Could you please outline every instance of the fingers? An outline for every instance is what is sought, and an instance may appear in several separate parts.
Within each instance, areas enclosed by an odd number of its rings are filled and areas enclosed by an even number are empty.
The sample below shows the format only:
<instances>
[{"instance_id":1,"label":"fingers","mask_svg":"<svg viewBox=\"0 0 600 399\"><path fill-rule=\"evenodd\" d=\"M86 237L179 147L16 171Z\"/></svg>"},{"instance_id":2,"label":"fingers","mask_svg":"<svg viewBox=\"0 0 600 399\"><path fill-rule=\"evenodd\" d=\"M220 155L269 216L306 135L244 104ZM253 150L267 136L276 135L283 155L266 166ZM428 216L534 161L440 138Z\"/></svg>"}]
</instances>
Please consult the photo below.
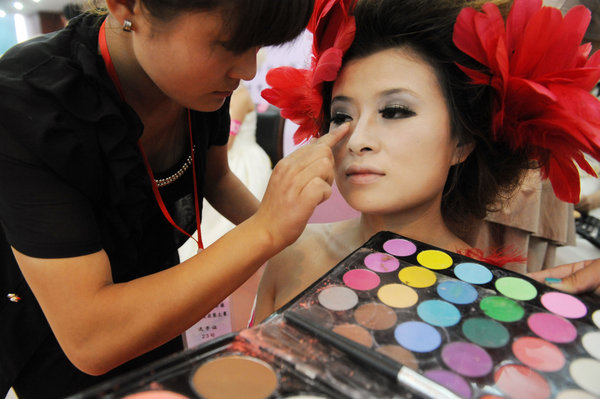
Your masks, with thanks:
<instances>
[{"instance_id":1,"label":"fingers","mask_svg":"<svg viewBox=\"0 0 600 399\"><path fill-rule=\"evenodd\" d=\"M554 279L553 278L561 279L570 275L574 273L579 270L585 266L585 261L581 261L573 263L558 266L536 272L528 273L528 276L539 282L544 283L546 278Z\"/></svg>"},{"instance_id":2,"label":"fingers","mask_svg":"<svg viewBox=\"0 0 600 399\"><path fill-rule=\"evenodd\" d=\"M600 295L600 259L584 261L558 266L553 268L534 273L529 274L529 276L554 288L570 293L574 293L593 292Z\"/></svg>"},{"instance_id":3,"label":"fingers","mask_svg":"<svg viewBox=\"0 0 600 399\"><path fill-rule=\"evenodd\" d=\"M318 138L318 139L313 142L319 144L324 144L331 148L346 136L350 129L350 123L346 122L339 126L338 126L331 130L326 134Z\"/></svg>"}]
</instances>

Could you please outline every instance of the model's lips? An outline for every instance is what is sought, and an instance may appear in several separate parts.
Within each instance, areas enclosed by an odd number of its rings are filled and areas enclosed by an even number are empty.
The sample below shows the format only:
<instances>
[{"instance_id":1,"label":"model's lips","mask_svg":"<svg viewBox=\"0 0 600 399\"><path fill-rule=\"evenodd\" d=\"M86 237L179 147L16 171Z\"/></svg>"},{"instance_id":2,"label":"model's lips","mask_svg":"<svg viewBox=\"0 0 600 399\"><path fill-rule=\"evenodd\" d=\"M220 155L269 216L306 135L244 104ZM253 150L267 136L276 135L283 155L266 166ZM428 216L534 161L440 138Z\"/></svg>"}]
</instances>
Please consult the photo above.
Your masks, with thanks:
<instances>
[{"instance_id":1,"label":"model's lips","mask_svg":"<svg viewBox=\"0 0 600 399\"><path fill-rule=\"evenodd\" d=\"M369 183L386 174L384 172L376 168L370 166L358 165L351 165L346 169L345 174L351 182L356 183Z\"/></svg>"}]
</instances>

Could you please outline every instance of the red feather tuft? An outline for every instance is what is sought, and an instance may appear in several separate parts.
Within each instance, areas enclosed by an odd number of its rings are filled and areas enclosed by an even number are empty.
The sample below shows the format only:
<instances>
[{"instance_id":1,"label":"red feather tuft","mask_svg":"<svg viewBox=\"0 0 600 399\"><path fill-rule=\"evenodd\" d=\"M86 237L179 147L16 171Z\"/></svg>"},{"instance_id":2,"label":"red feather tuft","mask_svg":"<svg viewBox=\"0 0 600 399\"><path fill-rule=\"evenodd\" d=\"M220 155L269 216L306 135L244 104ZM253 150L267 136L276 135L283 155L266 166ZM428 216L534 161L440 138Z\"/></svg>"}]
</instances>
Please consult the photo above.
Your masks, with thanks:
<instances>
[{"instance_id":1,"label":"red feather tuft","mask_svg":"<svg viewBox=\"0 0 600 399\"><path fill-rule=\"evenodd\" d=\"M266 80L271 87L262 91L261 95L265 100L281 109L281 115L299 125L294 135L294 142L298 144L313 137L318 137L323 118L321 107L323 102L322 95L323 82L334 81L337 77L342 61L343 55L352 43L355 33L355 23L350 11L355 0L316 0L312 15L307 28L313 35L313 49L311 70L297 69L289 67L276 68L268 72Z\"/></svg>"},{"instance_id":2,"label":"red feather tuft","mask_svg":"<svg viewBox=\"0 0 600 399\"><path fill-rule=\"evenodd\" d=\"M486 67L488 72L478 71L458 65L462 71L476 84L492 85L496 92L493 126L495 139L507 142L515 149L525 149L542 167L542 174L549 179L558 198L565 201L574 203L578 201L580 188L577 164L588 173L593 171L583 156L584 151L600 161L600 101L590 94L600 78L600 51L588 60L590 45L580 45L590 19L590 12L583 6L574 7L563 17L558 9L542 6L542 0L515 0L505 24L496 5L489 3L484 5L481 12L468 8L462 10L456 22L453 37L455 45L462 51Z\"/></svg>"}]
</instances>

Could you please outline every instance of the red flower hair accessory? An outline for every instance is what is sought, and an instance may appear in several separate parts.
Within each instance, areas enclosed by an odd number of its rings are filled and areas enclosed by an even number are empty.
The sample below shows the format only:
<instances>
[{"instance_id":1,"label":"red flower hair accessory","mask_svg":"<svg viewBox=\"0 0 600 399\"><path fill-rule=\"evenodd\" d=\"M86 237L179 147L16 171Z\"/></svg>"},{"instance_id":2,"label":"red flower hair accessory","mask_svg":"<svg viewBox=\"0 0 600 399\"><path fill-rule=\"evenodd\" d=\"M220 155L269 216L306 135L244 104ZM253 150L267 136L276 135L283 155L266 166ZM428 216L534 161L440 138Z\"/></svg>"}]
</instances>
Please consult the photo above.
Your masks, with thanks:
<instances>
[{"instance_id":1,"label":"red flower hair accessory","mask_svg":"<svg viewBox=\"0 0 600 399\"><path fill-rule=\"evenodd\" d=\"M267 73L266 82L272 87L262 91L261 95L265 100L281 109L281 116L300 125L294 135L294 143L298 144L312 137L318 136L323 118L322 109L323 100L322 95L323 82L335 80L340 69L344 53L350 46L354 38L355 30L354 17L350 15L352 5L355 0L316 0L313 12L307 28L313 35L311 69L298 69L290 67L281 67L272 69Z\"/></svg>"},{"instance_id":2,"label":"red flower hair accessory","mask_svg":"<svg viewBox=\"0 0 600 399\"><path fill-rule=\"evenodd\" d=\"M584 151L600 161L600 101L590 93L600 79L600 51L588 59L592 45L581 43L591 17L589 10L582 6L573 7L564 17L558 9L542 6L542 0L515 0L506 21L506 25L496 5L487 2L479 13L472 8L464 8L457 18L453 38L455 45L462 51L489 69L488 74L458 65L476 84L491 85L495 90L493 129L494 140L507 142L515 149L524 149L541 165L543 177L550 179L555 193L559 199L574 203L578 202L580 192L579 175L576 164L589 174L597 176L584 158Z\"/></svg>"}]
</instances>

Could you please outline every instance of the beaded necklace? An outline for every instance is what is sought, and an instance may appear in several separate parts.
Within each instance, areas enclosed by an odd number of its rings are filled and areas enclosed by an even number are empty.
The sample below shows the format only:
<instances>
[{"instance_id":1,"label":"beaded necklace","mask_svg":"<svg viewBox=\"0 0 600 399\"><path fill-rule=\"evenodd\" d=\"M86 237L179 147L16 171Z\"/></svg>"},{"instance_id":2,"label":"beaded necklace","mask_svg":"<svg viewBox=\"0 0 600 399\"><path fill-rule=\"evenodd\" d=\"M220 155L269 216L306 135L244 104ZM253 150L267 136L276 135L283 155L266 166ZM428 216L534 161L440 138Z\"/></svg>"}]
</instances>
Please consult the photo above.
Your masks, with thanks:
<instances>
[{"instance_id":1,"label":"beaded necklace","mask_svg":"<svg viewBox=\"0 0 600 399\"><path fill-rule=\"evenodd\" d=\"M196 172L194 156L194 149L192 133L191 112L187 108L188 123L191 153L182 167L174 174L165 179L156 180L140 140L138 140L138 147L142 156L147 172L150 178L154 195L161 210L166 219L179 231L196 241L199 249L203 249L201 233L201 229ZM159 181L162 188L176 180L189 168L192 164L194 191L194 200L198 238L196 239L176 224L169 213L165 205L159 190ZM109 75L116 87L122 99L124 99L120 82L109 52L106 37L105 28L106 18L100 27L99 36L99 43L100 51Z\"/></svg>"}]
</instances>

